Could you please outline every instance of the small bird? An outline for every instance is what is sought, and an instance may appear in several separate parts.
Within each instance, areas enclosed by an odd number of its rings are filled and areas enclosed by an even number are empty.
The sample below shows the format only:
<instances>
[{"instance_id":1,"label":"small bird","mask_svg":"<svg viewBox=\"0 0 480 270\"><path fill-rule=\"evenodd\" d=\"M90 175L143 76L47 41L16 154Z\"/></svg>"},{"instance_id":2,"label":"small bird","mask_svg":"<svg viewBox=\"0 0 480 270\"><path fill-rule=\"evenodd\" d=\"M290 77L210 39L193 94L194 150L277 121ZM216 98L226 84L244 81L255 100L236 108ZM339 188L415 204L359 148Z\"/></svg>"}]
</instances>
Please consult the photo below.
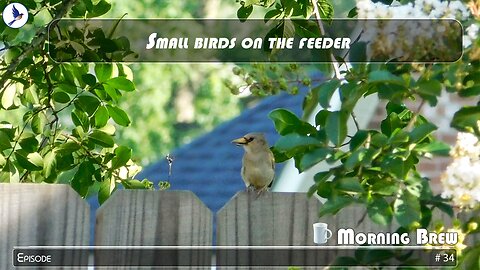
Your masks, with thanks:
<instances>
[{"instance_id":1,"label":"small bird","mask_svg":"<svg viewBox=\"0 0 480 270\"><path fill-rule=\"evenodd\" d=\"M234 143L238 146L243 146L245 151L242 162L241 176L248 190L254 189L260 193L267 190L272 183L274 178L275 166L274 156L270 149L265 137L263 133L249 133L240 138L233 140L232 143Z\"/></svg>"},{"instance_id":2,"label":"small bird","mask_svg":"<svg viewBox=\"0 0 480 270\"><path fill-rule=\"evenodd\" d=\"M13 10L12 8L13 15L13 19L14 17L13 21L11 21L8 25L10 26L17 21L21 20L24 14L19 12L17 8L16 8L14 4L13 6Z\"/></svg>"}]
</instances>

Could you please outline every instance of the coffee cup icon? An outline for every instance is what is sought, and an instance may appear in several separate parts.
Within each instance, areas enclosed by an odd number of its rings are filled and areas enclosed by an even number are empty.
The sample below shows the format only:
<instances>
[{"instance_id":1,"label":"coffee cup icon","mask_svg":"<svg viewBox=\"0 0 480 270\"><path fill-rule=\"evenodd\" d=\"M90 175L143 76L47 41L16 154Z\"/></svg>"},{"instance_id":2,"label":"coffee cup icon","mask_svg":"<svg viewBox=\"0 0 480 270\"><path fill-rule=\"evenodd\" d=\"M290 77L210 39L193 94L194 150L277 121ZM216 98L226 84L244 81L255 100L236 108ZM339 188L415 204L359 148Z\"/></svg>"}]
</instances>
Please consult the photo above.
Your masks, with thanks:
<instances>
[{"instance_id":1,"label":"coffee cup icon","mask_svg":"<svg viewBox=\"0 0 480 270\"><path fill-rule=\"evenodd\" d=\"M313 241L317 244L322 244L326 243L328 239L330 239L332 235L332 231L327 228L329 224L325 223L314 223L313 225L314 237Z\"/></svg>"}]
</instances>

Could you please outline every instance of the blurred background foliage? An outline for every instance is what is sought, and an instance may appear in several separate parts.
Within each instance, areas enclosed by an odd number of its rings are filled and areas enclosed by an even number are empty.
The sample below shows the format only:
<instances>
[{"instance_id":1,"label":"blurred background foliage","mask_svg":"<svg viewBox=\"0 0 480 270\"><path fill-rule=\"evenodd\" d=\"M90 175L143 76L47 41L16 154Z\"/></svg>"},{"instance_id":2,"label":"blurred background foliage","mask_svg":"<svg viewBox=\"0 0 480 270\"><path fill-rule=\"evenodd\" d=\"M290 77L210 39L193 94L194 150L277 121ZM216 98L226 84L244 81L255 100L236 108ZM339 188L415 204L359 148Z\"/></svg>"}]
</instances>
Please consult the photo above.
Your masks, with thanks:
<instances>
[{"instance_id":1,"label":"blurred background foliage","mask_svg":"<svg viewBox=\"0 0 480 270\"><path fill-rule=\"evenodd\" d=\"M244 105L224 87L223 81L231 75L229 64L205 64L185 63L173 64L153 63L151 64L134 64L130 65L135 77L134 81L138 90L123 99L120 106L128 112L132 120L131 127L119 130L118 136L120 143L129 145L134 151L134 156L143 166L167 155L168 151L188 142L193 138L211 129L220 123L238 115ZM126 18L202 18L235 17L236 6L234 1L221 1L217 0L199 1L156 1L152 0L138 1L118 0L112 2L111 10L104 17L118 18L127 13Z\"/></svg>"},{"instance_id":2,"label":"blurred background foliage","mask_svg":"<svg viewBox=\"0 0 480 270\"><path fill-rule=\"evenodd\" d=\"M153 63L151 64L135 64L129 65L135 75L134 80L138 90L122 99L120 106L128 112L132 120L132 126L118 131L119 142L129 145L133 150L134 156L142 165L146 165L164 157L168 151L188 142L197 136L212 129L217 125L236 116L246 107L256 102L260 97L240 97L232 94L224 84L224 80L231 80L233 64L218 63L199 64L189 63L173 64ZM218 0L196 1L167 1L149 0L139 1L117 0L112 2L111 10L104 17L118 18L127 13L126 18L235 18L238 6L235 0L225 1ZM344 17L355 1L349 0L335 5L337 17ZM262 10L254 10L251 18L263 18Z\"/></svg>"}]
</instances>

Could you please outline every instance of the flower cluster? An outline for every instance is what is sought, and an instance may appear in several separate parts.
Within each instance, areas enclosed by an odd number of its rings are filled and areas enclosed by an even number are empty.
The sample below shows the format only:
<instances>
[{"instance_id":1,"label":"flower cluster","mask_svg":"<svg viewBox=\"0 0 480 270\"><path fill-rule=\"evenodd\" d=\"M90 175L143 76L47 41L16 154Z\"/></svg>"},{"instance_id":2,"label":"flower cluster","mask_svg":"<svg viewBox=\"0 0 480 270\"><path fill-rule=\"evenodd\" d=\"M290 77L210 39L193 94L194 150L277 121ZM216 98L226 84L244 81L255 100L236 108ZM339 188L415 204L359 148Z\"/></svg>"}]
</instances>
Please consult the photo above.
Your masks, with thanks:
<instances>
[{"instance_id":1,"label":"flower cluster","mask_svg":"<svg viewBox=\"0 0 480 270\"><path fill-rule=\"evenodd\" d=\"M393 19L388 21L380 20L373 21L365 20L360 40L368 43L367 55L370 60L386 60L395 58L401 61L448 60L443 57L453 54L449 52L461 50L458 34L461 29L460 24L453 20L406 20L410 19L456 19L462 21L467 20L471 15L468 8L460 1L420 0L403 5L399 4L386 5L380 2L374 3L370 0L357 0L357 6L358 18L373 19ZM471 28L471 34L474 35L475 29ZM471 37L469 32L467 37Z\"/></svg>"},{"instance_id":2,"label":"flower cluster","mask_svg":"<svg viewBox=\"0 0 480 270\"><path fill-rule=\"evenodd\" d=\"M474 23L467 27L465 30L466 35L463 36L463 46L466 48L470 47L473 41L475 41L478 37L479 31L479 27L478 25Z\"/></svg>"},{"instance_id":3,"label":"flower cluster","mask_svg":"<svg viewBox=\"0 0 480 270\"><path fill-rule=\"evenodd\" d=\"M442 174L441 181L443 188L442 198L451 198L454 204L462 208L473 208L480 204L480 142L476 136L470 133L459 133L457 139L456 145L452 149L450 154L453 158L452 163L447 167L446 171Z\"/></svg>"},{"instance_id":4,"label":"flower cluster","mask_svg":"<svg viewBox=\"0 0 480 270\"><path fill-rule=\"evenodd\" d=\"M404 5L398 4L386 5L380 2L375 3L370 0L358 0L356 5L359 18L376 19L376 18L393 19L404 19L413 18L418 19L422 18L439 19L439 18L446 19L451 19L466 20L470 15L468 8L460 1L421 0L416 0L414 4L410 3Z\"/></svg>"}]
</instances>

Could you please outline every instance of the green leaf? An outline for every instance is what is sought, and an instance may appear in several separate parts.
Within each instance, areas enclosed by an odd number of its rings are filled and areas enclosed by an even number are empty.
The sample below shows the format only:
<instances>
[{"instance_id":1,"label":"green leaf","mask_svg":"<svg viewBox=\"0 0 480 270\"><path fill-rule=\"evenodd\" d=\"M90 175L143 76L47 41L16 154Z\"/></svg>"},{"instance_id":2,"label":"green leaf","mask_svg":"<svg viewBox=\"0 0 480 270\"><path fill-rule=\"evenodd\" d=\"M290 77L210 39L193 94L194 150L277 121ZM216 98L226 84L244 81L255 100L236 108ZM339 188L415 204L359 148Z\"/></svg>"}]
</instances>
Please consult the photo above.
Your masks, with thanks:
<instances>
[{"instance_id":1,"label":"green leaf","mask_svg":"<svg viewBox=\"0 0 480 270\"><path fill-rule=\"evenodd\" d=\"M285 135L289 133L293 133L295 132L302 135L308 135L306 134L316 133L317 130L312 126L310 124L300 120L295 114L288 110L284 109L276 109L271 111L268 117L274 121L275 128L280 135Z\"/></svg>"},{"instance_id":2,"label":"green leaf","mask_svg":"<svg viewBox=\"0 0 480 270\"><path fill-rule=\"evenodd\" d=\"M115 153L115 157L112 160L112 169L116 169L126 165L126 164L130 159L132 154L132 150L129 148L124 146L120 146L116 148L114 152Z\"/></svg>"},{"instance_id":3,"label":"green leaf","mask_svg":"<svg viewBox=\"0 0 480 270\"><path fill-rule=\"evenodd\" d=\"M23 148L22 149L29 153L35 152L38 150L38 146L39 144L34 134L24 132L21 137L18 141L19 145Z\"/></svg>"},{"instance_id":4,"label":"green leaf","mask_svg":"<svg viewBox=\"0 0 480 270\"><path fill-rule=\"evenodd\" d=\"M418 93L422 96L435 96L437 97L441 95L441 92L442 86L440 82L436 80L422 80L417 83L418 90L417 88Z\"/></svg>"},{"instance_id":5,"label":"green leaf","mask_svg":"<svg viewBox=\"0 0 480 270\"><path fill-rule=\"evenodd\" d=\"M317 139L313 137L305 136L294 133L292 133L281 137L278 139L275 145L276 150L283 152L292 151L297 149L298 148L303 148L311 146L322 146L322 143Z\"/></svg>"},{"instance_id":6,"label":"green leaf","mask_svg":"<svg viewBox=\"0 0 480 270\"><path fill-rule=\"evenodd\" d=\"M100 105L95 113L95 127L100 128L106 125L110 116L106 107L102 105L101 107Z\"/></svg>"},{"instance_id":7,"label":"green leaf","mask_svg":"<svg viewBox=\"0 0 480 270\"><path fill-rule=\"evenodd\" d=\"M2 107L5 109L9 109L14 103L14 99L16 96L16 87L14 86L10 86L5 88L2 94L1 103Z\"/></svg>"},{"instance_id":8,"label":"green leaf","mask_svg":"<svg viewBox=\"0 0 480 270\"><path fill-rule=\"evenodd\" d=\"M100 64L100 63L95 65L95 73L99 82L104 82L110 79L112 75L113 69L113 68L112 64Z\"/></svg>"},{"instance_id":9,"label":"green leaf","mask_svg":"<svg viewBox=\"0 0 480 270\"><path fill-rule=\"evenodd\" d=\"M336 146L340 146L346 138L347 134L347 126L348 114L343 111L336 111L330 113L327 117L325 128L328 139Z\"/></svg>"},{"instance_id":10,"label":"green leaf","mask_svg":"<svg viewBox=\"0 0 480 270\"><path fill-rule=\"evenodd\" d=\"M333 18L334 13L334 9L330 1L326 0L318 0L317 3L320 13L322 19L326 19L329 20Z\"/></svg>"},{"instance_id":11,"label":"green leaf","mask_svg":"<svg viewBox=\"0 0 480 270\"><path fill-rule=\"evenodd\" d=\"M6 164L6 160L4 156L2 156L4 155L0 153L0 167L1 167L3 168ZM1 183L1 179L0 181Z\"/></svg>"},{"instance_id":12,"label":"green leaf","mask_svg":"<svg viewBox=\"0 0 480 270\"><path fill-rule=\"evenodd\" d=\"M267 12L266 13L264 17L264 22L267 22L273 18L279 16L282 12L281 10L277 9L273 9ZM237 12L237 17L238 15L238 10Z\"/></svg>"},{"instance_id":13,"label":"green leaf","mask_svg":"<svg viewBox=\"0 0 480 270\"><path fill-rule=\"evenodd\" d=\"M406 160L402 160L402 158L389 156L384 160L382 161L381 165L382 171L390 173L398 179L405 179L405 178L413 164L412 159L410 158Z\"/></svg>"},{"instance_id":14,"label":"green leaf","mask_svg":"<svg viewBox=\"0 0 480 270\"><path fill-rule=\"evenodd\" d=\"M392 209L386 200L382 197L375 197L368 203L367 208L367 212L370 219L374 222L381 225L387 225L391 223L393 216L393 211Z\"/></svg>"},{"instance_id":15,"label":"green leaf","mask_svg":"<svg viewBox=\"0 0 480 270\"><path fill-rule=\"evenodd\" d=\"M100 102L98 98L94 96L86 95L82 95L77 98L74 103L75 107L80 110L87 113L91 117L95 112L100 104Z\"/></svg>"},{"instance_id":16,"label":"green leaf","mask_svg":"<svg viewBox=\"0 0 480 270\"><path fill-rule=\"evenodd\" d=\"M329 81L320 86L319 95L319 99L318 101L320 105L324 108L329 108L330 106L330 100L333 94L338 88L340 85L340 81L336 79L333 79Z\"/></svg>"},{"instance_id":17,"label":"green leaf","mask_svg":"<svg viewBox=\"0 0 480 270\"><path fill-rule=\"evenodd\" d=\"M56 155L55 150L51 150L45 155L44 159L43 174L47 182L52 182L55 180L56 172ZM52 180L50 181L47 180Z\"/></svg>"},{"instance_id":18,"label":"green leaf","mask_svg":"<svg viewBox=\"0 0 480 270\"><path fill-rule=\"evenodd\" d=\"M249 16L250 16L253 11L253 6L251 5L248 6L244 5L237 10L237 15L238 19L242 22L245 22Z\"/></svg>"},{"instance_id":19,"label":"green leaf","mask_svg":"<svg viewBox=\"0 0 480 270\"><path fill-rule=\"evenodd\" d=\"M453 218L454 216L454 212L453 208L448 202L446 199L441 198L441 195L436 195L438 196L433 197L431 201L429 203L433 206L437 208L448 215L449 216Z\"/></svg>"},{"instance_id":20,"label":"green leaf","mask_svg":"<svg viewBox=\"0 0 480 270\"><path fill-rule=\"evenodd\" d=\"M125 77L116 77L106 81L106 84L116 89L128 91L134 91L135 89L133 82L132 82Z\"/></svg>"},{"instance_id":21,"label":"green leaf","mask_svg":"<svg viewBox=\"0 0 480 270\"><path fill-rule=\"evenodd\" d=\"M150 181L142 180L144 181L134 180L122 180L122 185L127 189L149 189L151 186L151 182Z\"/></svg>"},{"instance_id":22,"label":"green leaf","mask_svg":"<svg viewBox=\"0 0 480 270\"><path fill-rule=\"evenodd\" d=\"M437 103L437 96L438 98L441 94L442 90L442 85L439 81L435 80L430 80L426 81L420 81L417 85L418 88L416 89L418 94L423 98L428 101L428 102L431 106L435 106Z\"/></svg>"},{"instance_id":23,"label":"green leaf","mask_svg":"<svg viewBox=\"0 0 480 270\"><path fill-rule=\"evenodd\" d=\"M371 188L372 193L385 196L390 196L394 194L399 190L399 186L397 182L393 181L385 181L383 178L381 181L374 184Z\"/></svg>"},{"instance_id":24,"label":"green leaf","mask_svg":"<svg viewBox=\"0 0 480 270\"><path fill-rule=\"evenodd\" d=\"M462 89L458 92L458 95L462 97L474 97L480 95L480 85L474 85L474 86Z\"/></svg>"},{"instance_id":25,"label":"green leaf","mask_svg":"<svg viewBox=\"0 0 480 270\"><path fill-rule=\"evenodd\" d=\"M12 147L10 139L8 135L4 132L0 130L0 152L4 150L9 149Z\"/></svg>"},{"instance_id":26,"label":"green leaf","mask_svg":"<svg viewBox=\"0 0 480 270\"><path fill-rule=\"evenodd\" d=\"M327 117L330 113L330 111L326 110L321 110L316 114L315 121L315 125L318 126L324 127L325 126Z\"/></svg>"},{"instance_id":27,"label":"green leaf","mask_svg":"<svg viewBox=\"0 0 480 270\"><path fill-rule=\"evenodd\" d=\"M380 126L381 128L381 132L389 137L396 129L404 127L403 126L402 122L400 119L397 113L393 112L387 116L387 118L382 121Z\"/></svg>"},{"instance_id":28,"label":"green leaf","mask_svg":"<svg viewBox=\"0 0 480 270\"><path fill-rule=\"evenodd\" d=\"M424 144L420 144L415 146L414 150L421 152L428 153L435 155L444 156L448 156L449 154L450 149L450 145L445 143L441 141L432 141L434 142Z\"/></svg>"},{"instance_id":29,"label":"green leaf","mask_svg":"<svg viewBox=\"0 0 480 270\"><path fill-rule=\"evenodd\" d=\"M404 191L399 198L396 199L394 203L394 215L397 221L401 226L405 228L409 228L414 222L419 222L421 216L420 213L420 203L417 197L414 196L407 191Z\"/></svg>"},{"instance_id":30,"label":"green leaf","mask_svg":"<svg viewBox=\"0 0 480 270\"><path fill-rule=\"evenodd\" d=\"M12 183L19 183L20 177L19 171L16 167L14 163L9 160L8 162L7 160L5 165L0 172L0 184L1 182Z\"/></svg>"},{"instance_id":31,"label":"green leaf","mask_svg":"<svg viewBox=\"0 0 480 270\"><path fill-rule=\"evenodd\" d=\"M458 269L480 269L480 244L477 243L477 244L472 247L471 248L466 250L466 251L463 255L459 265Z\"/></svg>"},{"instance_id":32,"label":"green leaf","mask_svg":"<svg viewBox=\"0 0 480 270\"><path fill-rule=\"evenodd\" d=\"M18 150L15 152L15 156L18 163L25 169L29 171L37 171L42 170L43 166L43 160L39 153L36 152L32 153L27 153L26 151L22 150Z\"/></svg>"},{"instance_id":33,"label":"green leaf","mask_svg":"<svg viewBox=\"0 0 480 270\"><path fill-rule=\"evenodd\" d=\"M115 188L115 180L113 179L106 179L101 182L99 191L98 196L99 203L102 204L108 199L114 190Z\"/></svg>"},{"instance_id":34,"label":"green leaf","mask_svg":"<svg viewBox=\"0 0 480 270\"><path fill-rule=\"evenodd\" d=\"M107 109L109 114L116 123L122 126L126 126L130 125L131 122L127 114L121 109L115 106L109 105L107 105Z\"/></svg>"},{"instance_id":35,"label":"green leaf","mask_svg":"<svg viewBox=\"0 0 480 270\"><path fill-rule=\"evenodd\" d=\"M369 73L368 78L371 83L390 83L403 85L404 81L399 77L394 75L388 71L384 70L377 70Z\"/></svg>"},{"instance_id":36,"label":"green leaf","mask_svg":"<svg viewBox=\"0 0 480 270\"><path fill-rule=\"evenodd\" d=\"M89 161L84 161L79 165L78 169L73 178L71 182L71 184L72 188L78 192L80 196L84 197L87 195L89 187L94 183L93 179L93 175L95 171L95 169L93 163Z\"/></svg>"},{"instance_id":37,"label":"green leaf","mask_svg":"<svg viewBox=\"0 0 480 270\"><path fill-rule=\"evenodd\" d=\"M121 95L121 93L116 89L110 86L111 85L104 84L103 87L105 91L108 95L114 102L118 102L118 100Z\"/></svg>"},{"instance_id":38,"label":"green leaf","mask_svg":"<svg viewBox=\"0 0 480 270\"><path fill-rule=\"evenodd\" d=\"M38 95L38 90L36 85L33 85L24 90L25 92L25 98L27 101L28 102L32 104L38 104L40 103Z\"/></svg>"},{"instance_id":39,"label":"green leaf","mask_svg":"<svg viewBox=\"0 0 480 270\"><path fill-rule=\"evenodd\" d=\"M372 145L380 148L384 146L388 143L388 137L385 135L381 133L377 133L372 136L371 143Z\"/></svg>"},{"instance_id":40,"label":"green leaf","mask_svg":"<svg viewBox=\"0 0 480 270\"><path fill-rule=\"evenodd\" d=\"M319 212L319 217L326 216L324 215L331 214L336 214L338 211L354 202L355 200L354 198L346 196L336 196L327 200L326 203L321 206Z\"/></svg>"},{"instance_id":41,"label":"green leaf","mask_svg":"<svg viewBox=\"0 0 480 270\"><path fill-rule=\"evenodd\" d=\"M91 134L88 135L88 138L96 144L105 147L113 147L114 145L114 141L112 137L104 132L98 130L94 130Z\"/></svg>"},{"instance_id":42,"label":"green leaf","mask_svg":"<svg viewBox=\"0 0 480 270\"><path fill-rule=\"evenodd\" d=\"M340 86L341 106L341 110L346 111L350 113L352 112L358 101L365 93L367 89L363 84L358 85L354 83L347 83L349 84L344 84Z\"/></svg>"},{"instance_id":43,"label":"green leaf","mask_svg":"<svg viewBox=\"0 0 480 270\"><path fill-rule=\"evenodd\" d=\"M362 192L364 191L357 177L345 177L334 181L336 189L340 191L351 192Z\"/></svg>"},{"instance_id":44,"label":"green leaf","mask_svg":"<svg viewBox=\"0 0 480 270\"><path fill-rule=\"evenodd\" d=\"M89 130L89 120L87 115L85 112L75 109L71 111L71 118L74 125L78 127L82 127L83 131L85 131L85 132Z\"/></svg>"},{"instance_id":45,"label":"green leaf","mask_svg":"<svg viewBox=\"0 0 480 270\"><path fill-rule=\"evenodd\" d=\"M411 131L409 136L412 143L418 143L422 141L424 139L431 133L437 129L437 127L433 124L429 122L427 122L417 126Z\"/></svg>"},{"instance_id":46,"label":"green leaf","mask_svg":"<svg viewBox=\"0 0 480 270\"><path fill-rule=\"evenodd\" d=\"M93 6L92 10L87 13L87 18L99 17L100 16L108 12L111 8L111 4L107 2L104 0L100 0L97 4Z\"/></svg>"},{"instance_id":47,"label":"green leaf","mask_svg":"<svg viewBox=\"0 0 480 270\"><path fill-rule=\"evenodd\" d=\"M82 81L86 84L90 86L91 86L95 85L96 81L96 77L94 75L90 74L83 74L82 76L81 74Z\"/></svg>"},{"instance_id":48,"label":"green leaf","mask_svg":"<svg viewBox=\"0 0 480 270\"><path fill-rule=\"evenodd\" d=\"M70 96L66 93L62 91L57 91L53 93L53 100L59 103L68 103L70 100Z\"/></svg>"},{"instance_id":49,"label":"green leaf","mask_svg":"<svg viewBox=\"0 0 480 270\"><path fill-rule=\"evenodd\" d=\"M347 158L347 159L344 164L345 169L349 171L357 167L364 158L366 153L366 149L365 148L361 148L356 150Z\"/></svg>"},{"instance_id":50,"label":"green leaf","mask_svg":"<svg viewBox=\"0 0 480 270\"><path fill-rule=\"evenodd\" d=\"M63 83L60 83L55 90L56 91L63 91L70 94L77 94L77 87L75 85Z\"/></svg>"},{"instance_id":51,"label":"green leaf","mask_svg":"<svg viewBox=\"0 0 480 270\"><path fill-rule=\"evenodd\" d=\"M349 145L350 149L350 151L353 151L357 149L365 143L369 135L369 132L365 130L359 130L352 138Z\"/></svg>"},{"instance_id":52,"label":"green leaf","mask_svg":"<svg viewBox=\"0 0 480 270\"><path fill-rule=\"evenodd\" d=\"M45 127L47 123L47 120L44 114L42 113L37 113L32 117L31 126L32 131L36 134L42 134Z\"/></svg>"},{"instance_id":53,"label":"green leaf","mask_svg":"<svg viewBox=\"0 0 480 270\"><path fill-rule=\"evenodd\" d=\"M451 124L451 127L455 128L460 131L475 132L480 136L480 131L477 123L480 119L480 106L473 106L469 107L464 107L462 108L454 114Z\"/></svg>"},{"instance_id":54,"label":"green leaf","mask_svg":"<svg viewBox=\"0 0 480 270\"><path fill-rule=\"evenodd\" d=\"M58 149L59 152L64 155L70 154L80 149L82 147L77 143L72 141L68 141L68 142L61 144Z\"/></svg>"},{"instance_id":55,"label":"green leaf","mask_svg":"<svg viewBox=\"0 0 480 270\"><path fill-rule=\"evenodd\" d=\"M422 179L418 177L408 177L405 182L406 189L409 193L418 198L421 196L422 190L423 188L422 183Z\"/></svg>"},{"instance_id":56,"label":"green leaf","mask_svg":"<svg viewBox=\"0 0 480 270\"><path fill-rule=\"evenodd\" d=\"M302 172L322 161L331 153L331 149L329 148L319 148L312 151L310 151L304 154L301 159L299 171Z\"/></svg>"}]
</instances>

